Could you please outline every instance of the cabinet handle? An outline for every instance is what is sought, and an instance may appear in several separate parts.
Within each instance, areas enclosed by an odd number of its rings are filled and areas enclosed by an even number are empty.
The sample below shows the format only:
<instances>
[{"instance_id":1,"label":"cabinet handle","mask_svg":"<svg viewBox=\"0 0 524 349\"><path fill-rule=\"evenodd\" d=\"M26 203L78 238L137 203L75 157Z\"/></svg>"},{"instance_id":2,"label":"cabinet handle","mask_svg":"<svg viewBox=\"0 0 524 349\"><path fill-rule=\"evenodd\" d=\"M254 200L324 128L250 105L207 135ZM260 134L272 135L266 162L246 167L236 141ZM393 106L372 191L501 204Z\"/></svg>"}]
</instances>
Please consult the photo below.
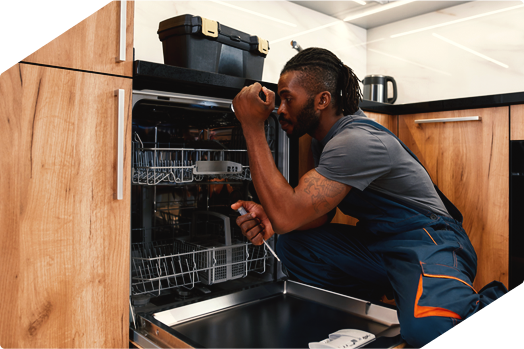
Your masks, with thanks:
<instances>
[{"instance_id":1,"label":"cabinet handle","mask_svg":"<svg viewBox=\"0 0 524 349\"><path fill-rule=\"evenodd\" d=\"M121 1L120 2L120 36L119 51L119 55L116 60L118 62L124 62L126 59L126 43L127 9L127 1L123 0Z\"/></svg>"},{"instance_id":2,"label":"cabinet handle","mask_svg":"<svg viewBox=\"0 0 524 349\"><path fill-rule=\"evenodd\" d=\"M117 126L117 190L115 195L115 199L119 200L123 200L123 184L124 162L124 120L125 90L123 89L115 90L115 95L118 98L117 105L118 110L117 115L118 119Z\"/></svg>"},{"instance_id":3,"label":"cabinet handle","mask_svg":"<svg viewBox=\"0 0 524 349\"><path fill-rule=\"evenodd\" d=\"M479 116L469 116L467 117L446 118L429 119L425 119L415 120L415 123L419 124L420 123L431 123L448 122L452 122L473 121L481 121L481 117Z\"/></svg>"}]
</instances>

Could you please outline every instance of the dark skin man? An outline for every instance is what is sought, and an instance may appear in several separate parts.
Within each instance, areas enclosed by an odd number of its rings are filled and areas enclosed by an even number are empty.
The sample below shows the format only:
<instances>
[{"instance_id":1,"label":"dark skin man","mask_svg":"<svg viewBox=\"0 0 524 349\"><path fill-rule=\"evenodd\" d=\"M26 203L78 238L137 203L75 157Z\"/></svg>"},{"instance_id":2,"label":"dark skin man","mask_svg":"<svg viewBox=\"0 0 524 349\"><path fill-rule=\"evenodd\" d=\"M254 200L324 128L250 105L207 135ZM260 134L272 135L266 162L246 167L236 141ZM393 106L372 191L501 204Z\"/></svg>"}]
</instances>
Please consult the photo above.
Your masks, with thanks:
<instances>
[{"instance_id":1,"label":"dark skin man","mask_svg":"<svg viewBox=\"0 0 524 349\"><path fill-rule=\"evenodd\" d=\"M242 206L250 213L237 218L237 223L241 228L244 235L255 245L260 245L275 233L284 234L291 231L310 229L325 224L332 218L330 214L350 191L350 186L326 178L313 169L306 173L300 180L296 188L291 187L276 167L265 137L264 122L275 108L275 93L256 83L243 89L233 101L236 116L241 123L247 145L252 180L262 205L251 202L239 201L231 206L235 210ZM331 128L344 114L337 114L331 102L331 93L327 90L311 96L302 85L301 72L291 71L281 75L278 84L278 91L281 101L278 111L282 128L288 135L300 136L306 133L318 140L323 139ZM261 89L267 97L265 102L258 96Z\"/></svg>"},{"instance_id":2,"label":"dark skin man","mask_svg":"<svg viewBox=\"0 0 524 349\"><path fill-rule=\"evenodd\" d=\"M257 246L275 234L280 234L275 248L291 279L331 291L377 302L385 293L395 297L402 336L411 346L421 347L503 295L507 290L501 282L494 281L477 292L472 285L476 272L476 253L462 225L463 215L432 182L429 175L416 156L389 130L366 117L359 107L361 99L359 81L353 71L329 51L321 48L307 48L291 58L283 68L278 84L278 91L281 101L278 111L281 127L289 136L299 137L307 133L313 138L312 150L316 168L306 173L295 188L291 187L277 169L265 137L264 123L275 107L275 94L257 84L246 87L234 98L233 105L246 139L253 182L262 205L240 201L231 206L234 210L242 206L250 213L236 219L244 235ZM356 226L330 223L335 207L360 221ZM265 102L258 96L261 90L266 96Z\"/></svg>"}]
</instances>

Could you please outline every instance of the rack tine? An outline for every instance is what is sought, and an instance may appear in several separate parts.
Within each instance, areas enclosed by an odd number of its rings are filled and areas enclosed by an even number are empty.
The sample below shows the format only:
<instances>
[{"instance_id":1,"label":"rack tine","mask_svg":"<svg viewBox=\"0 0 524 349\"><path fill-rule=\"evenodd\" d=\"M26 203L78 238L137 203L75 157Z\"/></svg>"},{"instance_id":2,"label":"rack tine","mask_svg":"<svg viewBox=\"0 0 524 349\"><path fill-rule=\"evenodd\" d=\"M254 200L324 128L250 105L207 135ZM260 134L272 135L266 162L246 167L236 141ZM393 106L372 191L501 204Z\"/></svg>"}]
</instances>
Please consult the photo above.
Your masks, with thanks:
<instances>
[{"instance_id":1,"label":"rack tine","mask_svg":"<svg viewBox=\"0 0 524 349\"><path fill-rule=\"evenodd\" d=\"M160 260L158 260L157 265L157 271L159 279L158 280L158 295L159 297L162 289L161 281L161 278L160 278L162 274L161 271Z\"/></svg>"},{"instance_id":2,"label":"rack tine","mask_svg":"<svg viewBox=\"0 0 524 349\"><path fill-rule=\"evenodd\" d=\"M182 283L185 285L186 284L184 275L185 273L184 274L183 268L180 257L179 258L178 260L180 267L182 279Z\"/></svg>"},{"instance_id":3,"label":"rack tine","mask_svg":"<svg viewBox=\"0 0 524 349\"><path fill-rule=\"evenodd\" d=\"M175 285L178 286L177 278L177 274L175 268L175 264L174 266L173 258L171 262L173 268L174 274L173 272L174 277Z\"/></svg>"},{"instance_id":4,"label":"rack tine","mask_svg":"<svg viewBox=\"0 0 524 349\"><path fill-rule=\"evenodd\" d=\"M166 272L166 276L170 275L168 268L168 267L165 260L164 260L163 264ZM168 276L167 278L166 278L166 279L168 286L168 288L171 288L171 283Z\"/></svg>"},{"instance_id":5,"label":"rack tine","mask_svg":"<svg viewBox=\"0 0 524 349\"><path fill-rule=\"evenodd\" d=\"M249 267L248 268L248 263L252 263L250 262L249 261L249 249L247 243L245 246L246 257L245 260L245 273L244 277L246 277L247 276Z\"/></svg>"},{"instance_id":6,"label":"rack tine","mask_svg":"<svg viewBox=\"0 0 524 349\"><path fill-rule=\"evenodd\" d=\"M189 274L190 279L192 284L192 287L189 289L193 289L194 287L194 270L193 273ZM189 268L189 264L187 260L186 259L186 263L188 267L188 271L190 267ZM195 263L195 267L196 269L196 265Z\"/></svg>"},{"instance_id":7,"label":"rack tine","mask_svg":"<svg viewBox=\"0 0 524 349\"><path fill-rule=\"evenodd\" d=\"M141 278L143 286L144 292L146 291L146 287L142 271L140 267L139 266L139 271Z\"/></svg>"}]
</instances>

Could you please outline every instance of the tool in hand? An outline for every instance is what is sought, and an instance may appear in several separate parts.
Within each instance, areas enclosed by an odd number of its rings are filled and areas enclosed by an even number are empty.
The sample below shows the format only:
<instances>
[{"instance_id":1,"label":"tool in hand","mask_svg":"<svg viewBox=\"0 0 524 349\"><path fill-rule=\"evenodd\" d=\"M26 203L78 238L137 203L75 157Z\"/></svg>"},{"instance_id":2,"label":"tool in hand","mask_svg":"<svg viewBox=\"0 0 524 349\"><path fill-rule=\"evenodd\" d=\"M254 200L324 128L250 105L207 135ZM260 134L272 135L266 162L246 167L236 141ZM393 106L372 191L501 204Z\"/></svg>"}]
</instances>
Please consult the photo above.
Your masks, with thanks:
<instances>
[{"instance_id":1,"label":"tool in hand","mask_svg":"<svg viewBox=\"0 0 524 349\"><path fill-rule=\"evenodd\" d=\"M259 93L259 97L265 102L266 102L266 98L265 94L262 89ZM230 104L230 108L234 114L235 111L234 110L233 103Z\"/></svg>"},{"instance_id":2,"label":"tool in hand","mask_svg":"<svg viewBox=\"0 0 524 349\"><path fill-rule=\"evenodd\" d=\"M263 237L262 236L263 241L267 248L279 262L281 262L277 255L276 254L266 241L265 241ZM248 213L245 209L244 207L240 207L237 211L240 215L244 215Z\"/></svg>"}]
</instances>

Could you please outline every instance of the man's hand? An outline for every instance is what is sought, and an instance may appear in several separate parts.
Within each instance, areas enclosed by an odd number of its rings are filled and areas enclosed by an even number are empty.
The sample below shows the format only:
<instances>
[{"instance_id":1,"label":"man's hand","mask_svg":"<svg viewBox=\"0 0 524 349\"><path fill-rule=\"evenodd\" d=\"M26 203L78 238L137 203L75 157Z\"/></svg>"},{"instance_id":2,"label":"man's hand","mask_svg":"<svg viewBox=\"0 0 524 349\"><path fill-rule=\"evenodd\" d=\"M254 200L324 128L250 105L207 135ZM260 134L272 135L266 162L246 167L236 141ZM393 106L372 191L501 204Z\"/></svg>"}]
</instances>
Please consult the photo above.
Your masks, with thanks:
<instances>
[{"instance_id":1,"label":"man's hand","mask_svg":"<svg viewBox=\"0 0 524 349\"><path fill-rule=\"evenodd\" d=\"M273 236L274 232L271 224L262 206L251 201L244 201L240 200L230 206L237 211L240 207L244 207L249 213L239 217L236 220L237 225L241 228L242 234L248 238L254 245L263 245L263 240L267 240Z\"/></svg>"},{"instance_id":2,"label":"man's hand","mask_svg":"<svg viewBox=\"0 0 524 349\"><path fill-rule=\"evenodd\" d=\"M233 100L233 105L236 117L241 123L243 128L248 127L258 127L263 126L265 121L269 116L275 107L275 96L274 92L262 86L257 82L252 85L244 87ZM266 95L266 100L265 102L259 97L260 90Z\"/></svg>"}]
</instances>

